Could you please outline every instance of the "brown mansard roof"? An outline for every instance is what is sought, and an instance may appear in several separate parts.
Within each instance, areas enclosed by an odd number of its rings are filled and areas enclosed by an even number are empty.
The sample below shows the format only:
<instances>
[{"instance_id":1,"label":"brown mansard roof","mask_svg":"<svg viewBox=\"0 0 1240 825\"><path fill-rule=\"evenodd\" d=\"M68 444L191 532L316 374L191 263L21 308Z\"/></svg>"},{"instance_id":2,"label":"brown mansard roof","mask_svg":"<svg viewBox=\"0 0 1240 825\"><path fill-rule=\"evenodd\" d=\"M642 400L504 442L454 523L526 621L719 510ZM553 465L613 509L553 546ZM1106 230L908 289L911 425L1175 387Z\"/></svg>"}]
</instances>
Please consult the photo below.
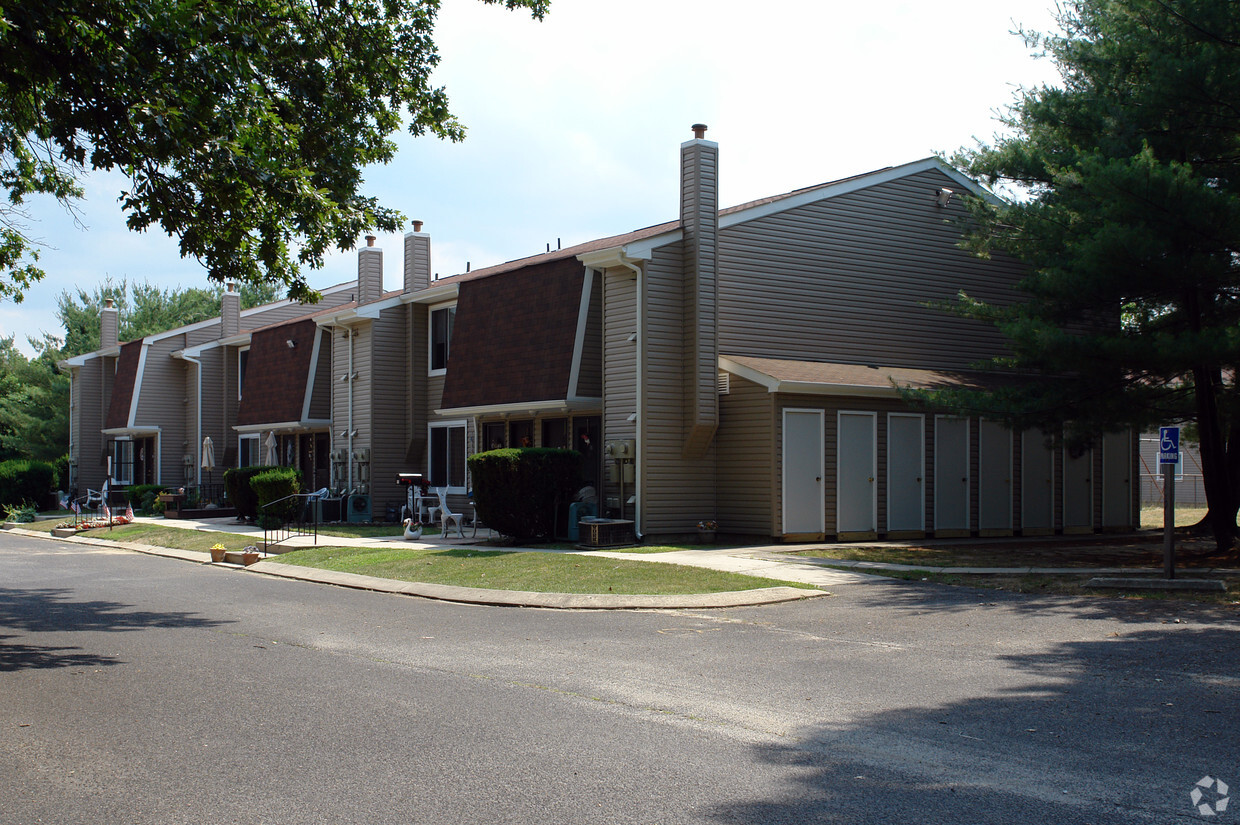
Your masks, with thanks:
<instances>
[{"instance_id":1,"label":"brown mansard roof","mask_svg":"<svg viewBox=\"0 0 1240 825\"><path fill-rule=\"evenodd\" d=\"M140 356L144 339L140 338L122 345L117 363L112 395L105 422L105 429L119 429L128 427Z\"/></svg>"},{"instance_id":2,"label":"brown mansard roof","mask_svg":"<svg viewBox=\"0 0 1240 825\"><path fill-rule=\"evenodd\" d=\"M252 335L237 423L242 426L280 423L301 420L317 327L314 318L305 318L297 321L287 322L256 331ZM290 348L287 343L290 339L296 345Z\"/></svg>"},{"instance_id":3,"label":"brown mansard roof","mask_svg":"<svg viewBox=\"0 0 1240 825\"><path fill-rule=\"evenodd\" d=\"M502 278L465 281L460 286L442 402L445 409L566 399L568 393L584 273L581 263L570 257L522 267Z\"/></svg>"}]
</instances>

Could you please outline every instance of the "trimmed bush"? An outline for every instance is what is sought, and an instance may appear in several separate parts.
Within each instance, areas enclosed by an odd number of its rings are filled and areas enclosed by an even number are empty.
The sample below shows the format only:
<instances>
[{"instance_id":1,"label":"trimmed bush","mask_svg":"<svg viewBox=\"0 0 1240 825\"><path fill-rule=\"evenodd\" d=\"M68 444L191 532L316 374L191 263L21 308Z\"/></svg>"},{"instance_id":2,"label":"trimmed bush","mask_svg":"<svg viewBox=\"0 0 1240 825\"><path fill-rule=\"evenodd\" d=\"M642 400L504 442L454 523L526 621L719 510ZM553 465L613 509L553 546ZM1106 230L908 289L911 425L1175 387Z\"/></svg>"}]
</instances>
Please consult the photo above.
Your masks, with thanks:
<instances>
[{"instance_id":1,"label":"trimmed bush","mask_svg":"<svg viewBox=\"0 0 1240 825\"><path fill-rule=\"evenodd\" d=\"M268 505L300 492L302 485L302 475L299 469L284 467L268 467L266 472L255 474L249 478L249 484L257 499L257 508L260 520L265 527L293 520L297 515L300 499L290 498L281 504L268 509L263 509Z\"/></svg>"},{"instance_id":2,"label":"trimmed bush","mask_svg":"<svg viewBox=\"0 0 1240 825\"><path fill-rule=\"evenodd\" d=\"M566 508L581 483L579 478L581 454L573 450L536 448L503 448L473 455L468 460L473 482L474 503L480 520L494 530L519 541L552 540L555 534L555 518L558 505Z\"/></svg>"},{"instance_id":3,"label":"trimmed bush","mask_svg":"<svg viewBox=\"0 0 1240 825\"><path fill-rule=\"evenodd\" d=\"M223 475L225 488L228 499L237 510L240 516L253 520L257 518L258 512L258 498L249 484L253 476L270 471L274 468L269 465L256 465L247 467L235 468L226 470Z\"/></svg>"},{"instance_id":4,"label":"trimmed bush","mask_svg":"<svg viewBox=\"0 0 1240 825\"><path fill-rule=\"evenodd\" d=\"M0 507L30 503L38 507L42 507L53 488L55 469L50 463L20 459L0 462Z\"/></svg>"},{"instance_id":5,"label":"trimmed bush","mask_svg":"<svg viewBox=\"0 0 1240 825\"><path fill-rule=\"evenodd\" d=\"M150 484L132 485L126 488L125 491L129 504L136 509L147 513L152 512L152 504L159 493L167 489L166 485Z\"/></svg>"}]
</instances>

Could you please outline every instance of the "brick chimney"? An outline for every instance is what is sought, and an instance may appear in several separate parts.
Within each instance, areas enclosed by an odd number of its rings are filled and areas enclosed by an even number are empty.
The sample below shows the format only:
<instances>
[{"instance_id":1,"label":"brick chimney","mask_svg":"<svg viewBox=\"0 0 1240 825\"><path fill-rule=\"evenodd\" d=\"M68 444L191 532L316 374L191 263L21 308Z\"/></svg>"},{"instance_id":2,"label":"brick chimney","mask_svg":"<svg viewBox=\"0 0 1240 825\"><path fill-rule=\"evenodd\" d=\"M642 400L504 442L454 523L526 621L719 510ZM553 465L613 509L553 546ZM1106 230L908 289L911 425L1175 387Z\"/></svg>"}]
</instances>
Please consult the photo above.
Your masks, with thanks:
<instances>
[{"instance_id":1,"label":"brick chimney","mask_svg":"<svg viewBox=\"0 0 1240 825\"><path fill-rule=\"evenodd\" d=\"M105 300L105 304L101 311L100 319L101 329L100 348L106 350L118 346L119 322L119 313L114 304L114 300L110 298Z\"/></svg>"},{"instance_id":2,"label":"brick chimney","mask_svg":"<svg viewBox=\"0 0 1240 825\"><path fill-rule=\"evenodd\" d=\"M684 385L686 438L683 450L685 458L701 457L711 443L718 424L718 396L717 392L718 350L717 312L718 296L718 144L704 139L706 125L696 124L692 127L695 137L681 145L681 199L680 216L683 233L684 313L685 344Z\"/></svg>"},{"instance_id":3,"label":"brick chimney","mask_svg":"<svg viewBox=\"0 0 1240 825\"><path fill-rule=\"evenodd\" d=\"M383 256L382 249L375 246L376 236L372 235L366 235L367 245L358 251L358 282L357 305L361 305L373 302L381 299L383 292Z\"/></svg>"},{"instance_id":4,"label":"brick chimney","mask_svg":"<svg viewBox=\"0 0 1240 825\"><path fill-rule=\"evenodd\" d=\"M427 289L430 283L431 264L430 257L430 236L422 231L423 221L413 221L413 231L405 234L404 239L404 275L403 292L410 293Z\"/></svg>"},{"instance_id":5,"label":"brick chimney","mask_svg":"<svg viewBox=\"0 0 1240 825\"><path fill-rule=\"evenodd\" d=\"M237 335L240 331L240 296L235 283L230 282L226 284L226 290L221 297L221 337L226 338Z\"/></svg>"}]
</instances>

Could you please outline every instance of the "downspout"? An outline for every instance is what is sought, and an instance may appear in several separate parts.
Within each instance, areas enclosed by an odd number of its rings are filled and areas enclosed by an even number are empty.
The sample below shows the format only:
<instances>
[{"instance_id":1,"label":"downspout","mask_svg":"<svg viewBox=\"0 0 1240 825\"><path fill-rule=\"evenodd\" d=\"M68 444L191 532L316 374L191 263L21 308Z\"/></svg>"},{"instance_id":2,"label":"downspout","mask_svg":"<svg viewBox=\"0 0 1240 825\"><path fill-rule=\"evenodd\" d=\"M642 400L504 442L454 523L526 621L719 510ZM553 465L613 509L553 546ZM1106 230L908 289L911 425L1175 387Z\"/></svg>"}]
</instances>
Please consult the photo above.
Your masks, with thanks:
<instances>
[{"instance_id":1,"label":"downspout","mask_svg":"<svg viewBox=\"0 0 1240 825\"><path fill-rule=\"evenodd\" d=\"M352 493L354 487L353 480L353 448L354 428L353 424L354 402L354 354L355 332L352 328L345 327L350 343L348 357L348 373L347 414L348 424L347 489Z\"/></svg>"},{"instance_id":2,"label":"downspout","mask_svg":"<svg viewBox=\"0 0 1240 825\"><path fill-rule=\"evenodd\" d=\"M201 487L202 406L202 362L195 356L183 355L182 359L195 365L196 369L196 435L194 451L196 467L195 471L196 487ZM157 455L158 476L162 477L162 455ZM159 478L156 483L161 483Z\"/></svg>"},{"instance_id":3,"label":"downspout","mask_svg":"<svg viewBox=\"0 0 1240 825\"><path fill-rule=\"evenodd\" d=\"M636 367L636 413L634 469L635 480L634 527L635 539L639 541L643 539L641 509L645 486L641 483L642 443L641 435L644 422L644 411L643 352L644 348L643 271L641 266L631 263L622 256L621 264L633 272L636 279L636 296L637 350L635 359ZM621 468L621 489L623 490L623 472ZM625 503L621 501L622 508Z\"/></svg>"}]
</instances>

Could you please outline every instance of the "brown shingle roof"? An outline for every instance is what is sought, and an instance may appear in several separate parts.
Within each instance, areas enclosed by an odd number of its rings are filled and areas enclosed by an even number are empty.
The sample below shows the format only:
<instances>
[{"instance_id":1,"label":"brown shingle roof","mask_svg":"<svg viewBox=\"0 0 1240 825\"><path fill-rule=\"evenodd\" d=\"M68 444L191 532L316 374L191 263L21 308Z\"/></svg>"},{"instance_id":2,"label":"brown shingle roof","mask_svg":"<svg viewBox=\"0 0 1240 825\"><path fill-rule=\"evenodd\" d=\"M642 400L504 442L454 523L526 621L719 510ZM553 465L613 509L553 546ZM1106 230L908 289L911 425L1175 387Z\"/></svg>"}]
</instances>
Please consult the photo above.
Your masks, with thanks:
<instances>
[{"instance_id":1,"label":"brown shingle roof","mask_svg":"<svg viewBox=\"0 0 1240 825\"><path fill-rule=\"evenodd\" d=\"M130 410L132 403L139 360L144 339L140 338L122 345L118 359L111 400L105 422L105 429L118 429L128 427Z\"/></svg>"},{"instance_id":2,"label":"brown shingle roof","mask_svg":"<svg viewBox=\"0 0 1240 825\"><path fill-rule=\"evenodd\" d=\"M584 271L573 256L522 267L503 278L465 281L461 284L442 400L444 409L565 399L568 391Z\"/></svg>"},{"instance_id":3,"label":"brown shingle roof","mask_svg":"<svg viewBox=\"0 0 1240 825\"><path fill-rule=\"evenodd\" d=\"M237 423L242 426L301 421L314 342L318 329L312 317L255 331L252 335ZM287 343L290 339L296 344L291 349Z\"/></svg>"}]
</instances>

